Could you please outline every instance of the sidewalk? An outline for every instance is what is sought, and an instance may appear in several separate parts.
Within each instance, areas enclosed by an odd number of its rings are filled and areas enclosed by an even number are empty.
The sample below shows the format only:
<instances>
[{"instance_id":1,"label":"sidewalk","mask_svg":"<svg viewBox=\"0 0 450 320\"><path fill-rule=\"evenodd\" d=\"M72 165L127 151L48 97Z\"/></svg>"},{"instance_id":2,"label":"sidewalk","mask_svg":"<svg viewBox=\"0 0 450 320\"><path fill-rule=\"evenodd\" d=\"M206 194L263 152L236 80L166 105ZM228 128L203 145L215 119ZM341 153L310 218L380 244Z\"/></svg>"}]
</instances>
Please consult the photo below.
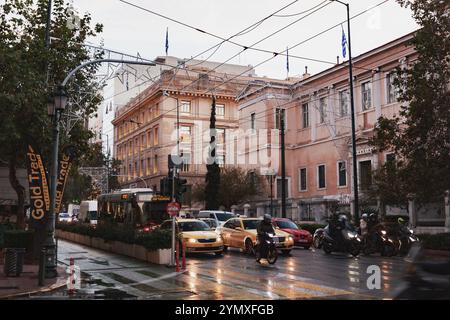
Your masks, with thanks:
<instances>
[{"instance_id":1,"label":"sidewalk","mask_svg":"<svg viewBox=\"0 0 450 320\"><path fill-rule=\"evenodd\" d=\"M43 287L38 286L38 265L24 265L22 273L20 277L6 277L3 272L3 263L0 266L0 299L11 299L39 292L47 292L66 286L66 283L68 275L64 267L58 267L58 277L54 279L45 279Z\"/></svg>"}]
</instances>

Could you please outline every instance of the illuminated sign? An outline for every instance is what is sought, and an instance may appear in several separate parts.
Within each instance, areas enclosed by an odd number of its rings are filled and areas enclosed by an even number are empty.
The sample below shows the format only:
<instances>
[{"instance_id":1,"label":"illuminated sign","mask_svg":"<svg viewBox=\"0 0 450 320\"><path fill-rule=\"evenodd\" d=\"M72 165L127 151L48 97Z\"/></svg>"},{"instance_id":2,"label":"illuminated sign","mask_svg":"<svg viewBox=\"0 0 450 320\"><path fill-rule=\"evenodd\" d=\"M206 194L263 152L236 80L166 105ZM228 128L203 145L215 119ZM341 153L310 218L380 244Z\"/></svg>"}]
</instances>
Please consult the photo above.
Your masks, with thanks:
<instances>
[{"instance_id":1,"label":"illuminated sign","mask_svg":"<svg viewBox=\"0 0 450 320\"><path fill-rule=\"evenodd\" d=\"M121 196L122 201L123 200L127 200L128 198L128 194L124 194L122 195Z\"/></svg>"},{"instance_id":2,"label":"illuminated sign","mask_svg":"<svg viewBox=\"0 0 450 320\"><path fill-rule=\"evenodd\" d=\"M170 197L166 196L159 195L155 195L152 197L152 201L170 201L171 199Z\"/></svg>"}]
</instances>

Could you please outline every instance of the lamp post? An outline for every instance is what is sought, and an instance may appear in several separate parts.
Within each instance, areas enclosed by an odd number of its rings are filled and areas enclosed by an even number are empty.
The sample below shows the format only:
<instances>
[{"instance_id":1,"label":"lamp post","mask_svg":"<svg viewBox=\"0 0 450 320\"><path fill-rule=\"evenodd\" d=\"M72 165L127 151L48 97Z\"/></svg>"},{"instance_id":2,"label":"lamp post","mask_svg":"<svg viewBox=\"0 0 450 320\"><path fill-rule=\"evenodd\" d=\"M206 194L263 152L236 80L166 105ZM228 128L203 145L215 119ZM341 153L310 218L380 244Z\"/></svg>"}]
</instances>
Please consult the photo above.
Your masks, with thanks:
<instances>
[{"instance_id":1,"label":"lamp post","mask_svg":"<svg viewBox=\"0 0 450 320\"><path fill-rule=\"evenodd\" d=\"M273 185L274 179L276 175L276 171L275 170L271 170L266 173L266 178L270 186L270 212L273 217Z\"/></svg>"},{"instance_id":2,"label":"lamp post","mask_svg":"<svg viewBox=\"0 0 450 320\"><path fill-rule=\"evenodd\" d=\"M356 136L355 113L354 101L353 82L352 61L351 44L350 21L350 13L349 4L343 2L339 0L330 0L339 3L346 6L347 16L348 37L349 65L350 98L351 110L352 147L353 169L354 201L354 220L359 222L359 208L358 185L357 164L356 141Z\"/></svg>"},{"instance_id":3,"label":"lamp post","mask_svg":"<svg viewBox=\"0 0 450 320\"><path fill-rule=\"evenodd\" d=\"M46 252L45 261L45 271L44 273L46 278L53 278L57 276L56 246L54 234L55 234L55 223L56 219L55 215L56 193L56 184L58 173L58 160L59 138L59 123L62 111L66 108L67 102L67 96L65 90L67 83L74 74L81 69L89 65L107 62L140 65L146 65L155 66L156 62L130 61L115 59L96 59L84 63L71 70L58 88L57 92L54 96L54 100L48 100L47 103L48 115L53 118L52 152L50 190L50 208L46 226L46 237L42 245ZM49 3L49 8L51 8L51 3Z\"/></svg>"},{"instance_id":4,"label":"lamp post","mask_svg":"<svg viewBox=\"0 0 450 320\"><path fill-rule=\"evenodd\" d=\"M177 139L177 163L180 159L180 152L179 147L180 143L179 128L179 99L176 97L171 97L167 91L163 91L163 96L172 98L176 100L176 117ZM174 215L172 218L172 236L171 257L171 261L169 266L175 266L175 256L176 234L176 218ZM174 162L174 166L172 170L172 201L175 201L175 180L177 169L178 164Z\"/></svg>"},{"instance_id":5,"label":"lamp post","mask_svg":"<svg viewBox=\"0 0 450 320\"><path fill-rule=\"evenodd\" d=\"M58 173L58 160L59 138L59 122L62 110L63 112L67 104L67 96L62 86L60 86L57 92L54 96L54 101L49 100L47 105L48 115L53 118L52 155L52 159L50 188L50 208L46 226L46 237L43 244L46 253L45 274L45 278L53 278L57 276L56 246L54 234L55 232L55 224L57 211L55 213L56 195L56 184Z\"/></svg>"}]
</instances>

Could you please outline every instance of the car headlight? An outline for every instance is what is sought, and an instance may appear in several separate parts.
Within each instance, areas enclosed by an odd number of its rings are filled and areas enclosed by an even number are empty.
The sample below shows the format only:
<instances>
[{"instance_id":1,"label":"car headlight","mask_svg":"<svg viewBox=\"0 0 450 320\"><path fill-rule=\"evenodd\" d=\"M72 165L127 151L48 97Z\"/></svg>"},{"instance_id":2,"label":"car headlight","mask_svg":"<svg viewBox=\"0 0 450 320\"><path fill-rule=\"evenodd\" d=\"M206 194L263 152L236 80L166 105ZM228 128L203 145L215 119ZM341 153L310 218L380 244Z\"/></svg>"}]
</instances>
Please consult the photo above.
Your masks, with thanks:
<instances>
[{"instance_id":1,"label":"car headlight","mask_svg":"<svg viewBox=\"0 0 450 320\"><path fill-rule=\"evenodd\" d=\"M384 235L386 235L386 231L385 230L381 230L381 234Z\"/></svg>"},{"instance_id":2,"label":"car headlight","mask_svg":"<svg viewBox=\"0 0 450 320\"><path fill-rule=\"evenodd\" d=\"M350 232L347 232L347 236L350 238L355 238L356 236L356 235Z\"/></svg>"},{"instance_id":3,"label":"car headlight","mask_svg":"<svg viewBox=\"0 0 450 320\"><path fill-rule=\"evenodd\" d=\"M192 238L187 241L190 243L197 243L197 239L194 239Z\"/></svg>"},{"instance_id":4,"label":"car headlight","mask_svg":"<svg viewBox=\"0 0 450 320\"><path fill-rule=\"evenodd\" d=\"M292 236L288 236L288 240L289 242L293 241L293 237Z\"/></svg>"}]
</instances>

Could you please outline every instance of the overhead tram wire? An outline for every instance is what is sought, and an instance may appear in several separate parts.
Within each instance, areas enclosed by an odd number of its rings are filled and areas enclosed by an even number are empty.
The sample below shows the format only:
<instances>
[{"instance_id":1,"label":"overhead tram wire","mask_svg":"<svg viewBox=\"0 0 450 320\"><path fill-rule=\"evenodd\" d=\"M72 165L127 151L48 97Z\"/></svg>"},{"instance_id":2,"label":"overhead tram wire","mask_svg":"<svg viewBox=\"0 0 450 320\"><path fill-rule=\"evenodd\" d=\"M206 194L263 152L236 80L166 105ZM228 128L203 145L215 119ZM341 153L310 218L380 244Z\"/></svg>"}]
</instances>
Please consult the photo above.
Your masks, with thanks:
<instances>
[{"instance_id":1,"label":"overhead tram wire","mask_svg":"<svg viewBox=\"0 0 450 320\"><path fill-rule=\"evenodd\" d=\"M281 53L277 53L273 56L263 61L242 73L229 79L228 80L221 83L220 85L213 88L217 88L231 81L244 74L250 70L267 62L274 58L278 55L286 51L287 50L283 50ZM339 23L317 34L290 47L291 49L296 47L312 39L341 25L341 23ZM359 16L385 3L389 1L390 0L384 0L378 4L367 9L362 11L359 13L350 18L350 20ZM181 89L178 91L181 91L191 85L198 81L198 79L197 79ZM165 115L177 109L175 108L170 110L169 110L162 114L160 115ZM359 67L359 69L363 69L367 70L372 71L372 69L368 69ZM205 92L209 92L212 90L208 90ZM122 2L124 1L122 0L118 0ZM346 21L345 19L344 22Z\"/></svg>"},{"instance_id":2,"label":"overhead tram wire","mask_svg":"<svg viewBox=\"0 0 450 320\"><path fill-rule=\"evenodd\" d=\"M301 42L296 45L297 46L306 42L339 26L347 20L344 21L329 28ZM350 20L355 18L389 1L390 0L385 0L371 7L366 9L351 17L350 16ZM316 62L332 64L335 65L335 62L331 62L327 61L302 57L290 54L290 57L295 58L314 61ZM187 62L194 59L200 55L220 45L226 41L224 41L219 44L212 47L195 56L185 61ZM361 69L369 71L373 71L374 70L361 67L354 66L355 69ZM148 80L136 85L137 86L131 87L134 88L140 86L151 80ZM118 95L122 93L117 93L112 97ZM157 76L153 78L154 80L160 76ZM274 52L266 51L272 54ZM194 73L196 71L190 70ZM283 9L282 7L278 12ZM280 53L276 54L280 56ZM173 70L176 67L172 67ZM258 23L257 21L254 25ZM247 28L243 30L247 30Z\"/></svg>"}]
</instances>

